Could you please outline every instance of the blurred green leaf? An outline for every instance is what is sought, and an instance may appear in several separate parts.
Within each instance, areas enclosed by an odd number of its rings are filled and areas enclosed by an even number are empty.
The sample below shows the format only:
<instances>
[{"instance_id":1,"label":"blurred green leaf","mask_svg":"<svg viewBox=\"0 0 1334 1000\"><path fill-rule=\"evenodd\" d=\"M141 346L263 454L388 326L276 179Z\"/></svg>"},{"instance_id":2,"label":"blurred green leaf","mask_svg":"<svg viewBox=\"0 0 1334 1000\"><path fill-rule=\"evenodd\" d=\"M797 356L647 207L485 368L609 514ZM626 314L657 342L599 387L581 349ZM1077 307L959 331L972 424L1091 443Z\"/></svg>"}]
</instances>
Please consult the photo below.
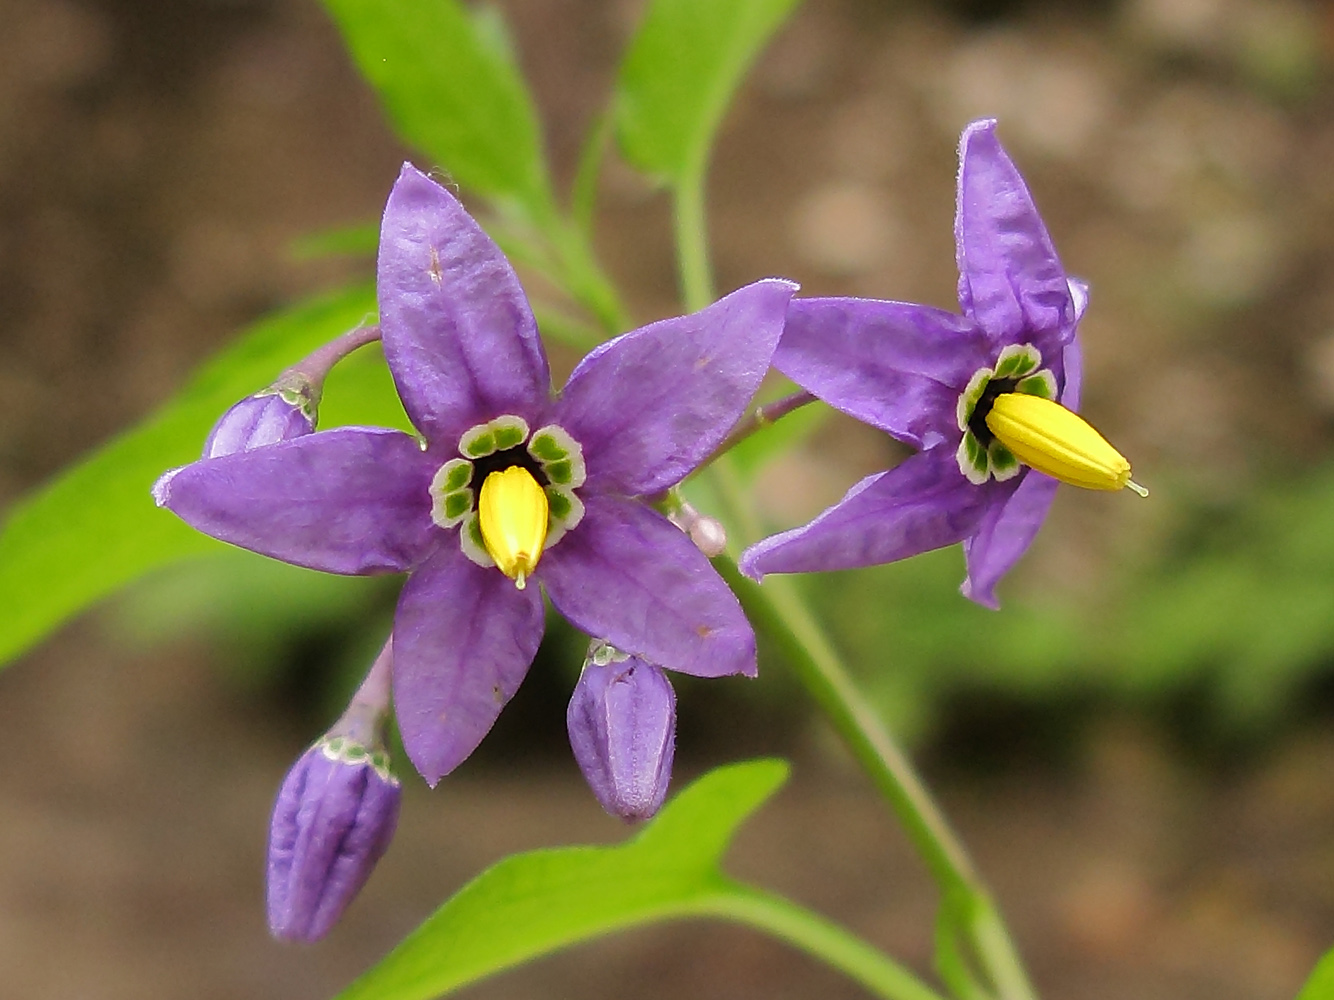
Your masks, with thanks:
<instances>
[{"instance_id":1,"label":"blurred green leaf","mask_svg":"<svg viewBox=\"0 0 1334 1000\"><path fill-rule=\"evenodd\" d=\"M741 79L767 42L793 11L798 0L652 0L620 69L615 108L617 134L622 151L632 166L674 184L701 172L717 128Z\"/></svg>"},{"instance_id":2,"label":"blurred green leaf","mask_svg":"<svg viewBox=\"0 0 1334 1000\"><path fill-rule=\"evenodd\" d=\"M1334 949L1324 955L1317 965L1311 976L1295 1000L1334 1000Z\"/></svg>"},{"instance_id":3,"label":"blurred green leaf","mask_svg":"<svg viewBox=\"0 0 1334 1000\"><path fill-rule=\"evenodd\" d=\"M715 769L681 791L641 833L623 845L539 850L506 858L471 881L377 965L341 994L339 1000L427 1000L534 957L615 930L695 913L717 895L743 891L720 874L718 863L740 824L784 783L789 769L783 761L761 760Z\"/></svg>"},{"instance_id":4,"label":"blurred green leaf","mask_svg":"<svg viewBox=\"0 0 1334 1000\"><path fill-rule=\"evenodd\" d=\"M343 226L304 235L294 240L290 245L290 252L295 259L303 261L333 256L360 256L373 257L377 254L381 223L377 220L347 226Z\"/></svg>"},{"instance_id":5,"label":"blurred green leaf","mask_svg":"<svg viewBox=\"0 0 1334 1000\"><path fill-rule=\"evenodd\" d=\"M484 6L474 14L455 0L325 0L325 5L337 23L362 74L378 92L399 135L441 165L458 184L516 209L544 228L551 224L553 204L536 113L499 16Z\"/></svg>"},{"instance_id":6,"label":"blurred green leaf","mask_svg":"<svg viewBox=\"0 0 1334 1000\"><path fill-rule=\"evenodd\" d=\"M204 439L219 415L235 401L266 386L286 367L326 341L374 315L373 289L362 285L302 305L263 321L204 366L181 393L141 424L116 438L13 507L0 533L0 606L6 610L0 625L0 663L6 663L71 616L151 569L220 546L154 505L149 490L162 471L197 458ZM380 399L384 377L371 357L353 356L337 374L339 399L329 390L327 408L343 420L360 423L363 415L393 416L397 401Z\"/></svg>"}]
</instances>

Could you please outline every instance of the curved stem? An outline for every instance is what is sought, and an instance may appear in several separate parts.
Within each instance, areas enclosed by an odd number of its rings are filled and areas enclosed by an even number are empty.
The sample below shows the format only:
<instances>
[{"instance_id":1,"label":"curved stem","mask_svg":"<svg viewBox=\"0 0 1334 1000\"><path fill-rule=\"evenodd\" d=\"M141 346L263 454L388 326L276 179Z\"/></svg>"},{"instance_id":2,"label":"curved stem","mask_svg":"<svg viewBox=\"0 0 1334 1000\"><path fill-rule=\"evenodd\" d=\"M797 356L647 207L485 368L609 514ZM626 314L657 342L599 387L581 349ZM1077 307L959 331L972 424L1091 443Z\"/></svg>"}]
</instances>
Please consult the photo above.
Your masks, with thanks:
<instances>
[{"instance_id":1,"label":"curved stem","mask_svg":"<svg viewBox=\"0 0 1334 1000\"><path fill-rule=\"evenodd\" d=\"M801 407L816 401L816 397L808 392L801 390L765 404L755 406L741 418L709 458L705 459L700 468L707 467L719 457L758 431L774 423L781 418Z\"/></svg>"},{"instance_id":2,"label":"curved stem","mask_svg":"<svg viewBox=\"0 0 1334 1000\"><path fill-rule=\"evenodd\" d=\"M783 898L743 884L727 882L719 893L701 902L698 912L752 926L792 945L846 974L875 994L888 1000L942 1000L941 996L905 968L871 945L834 923Z\"/></svg>"},{"instance_id":3,"label":"curved stem","mask_svg":"<svg viewBox=\"0 0 1334 1000\"><path fill-rule=\"evenodd\" d=\"M349 354L365 345L379 340L381 336L379 324L362 324L348 331L317 349L305 358L285 370L282 376L294 376L304 379L312 387L314 398L318 397L324 381L333 367Z\"/></svg>"}]
</instances>

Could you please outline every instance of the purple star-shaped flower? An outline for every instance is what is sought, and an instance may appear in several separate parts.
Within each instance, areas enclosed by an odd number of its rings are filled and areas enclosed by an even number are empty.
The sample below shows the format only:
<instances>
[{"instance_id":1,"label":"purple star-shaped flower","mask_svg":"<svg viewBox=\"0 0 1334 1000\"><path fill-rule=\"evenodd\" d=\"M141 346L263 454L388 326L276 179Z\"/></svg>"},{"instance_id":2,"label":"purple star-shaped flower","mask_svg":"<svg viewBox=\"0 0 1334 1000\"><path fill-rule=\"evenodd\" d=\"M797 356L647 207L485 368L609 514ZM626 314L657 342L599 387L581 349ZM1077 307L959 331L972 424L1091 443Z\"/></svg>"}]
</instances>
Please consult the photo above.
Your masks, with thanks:
<instances>
[{"instance_id":1,"label":"purple star-shaped flower","mask_svg":"<svg viewBox=\"0 0 1334 1000\"><path fill-rule=\"evenodd\" d=\"M1077 411L1082 364L1075 330L1087 299L1087 287L1066 275L1022 177L996 137L994 120L971 123L961 138L955 230L961 316L920 304L848 298L794 300L773 364L789 378L829 404L922 450L891 470L869 476L809 524L763 540L743 553L742 570L757 579L770 572L826 571L886 563L958 542L964 545L968 571L961 592L978 603L997 609L994 586L1026 551L1047 513L1058 481L1020 464L985 426L986 411L999 393L1020 392L1047 396Z\"/></svg>"},{"instance_id":2,"label":"purple star-shaped flower","mask_svg":"<svg viewBox=\"0 0 1334 1000\"><path fill-rule=\"evenodd\" d=\"M522 681L543 634L544 616L539 587L520 587L497 568L479 527L478 494L490 474L518 466L541 487L550 506L545 548L532 574L564 616L583 631L666 668L705 677L755 673L755 637L735 597L686 535L644 502L685 478L721 442L761 383L780 335L794 284L776 279L755 282L695 314L653 323L598 347L577 366L558 398L552 398L547 362L530 307L509 262L450 193L406 164L385 207L378 264L378 292L384 353L406 411L424 440L386 428L342 427L246 452L197 462L165 475L154 490L159 503L211 536L301 566L342 574L408 572L394 621L393 697L404 745L417 768L432 785L470 755Z\"/></svg>"}]
</instances>

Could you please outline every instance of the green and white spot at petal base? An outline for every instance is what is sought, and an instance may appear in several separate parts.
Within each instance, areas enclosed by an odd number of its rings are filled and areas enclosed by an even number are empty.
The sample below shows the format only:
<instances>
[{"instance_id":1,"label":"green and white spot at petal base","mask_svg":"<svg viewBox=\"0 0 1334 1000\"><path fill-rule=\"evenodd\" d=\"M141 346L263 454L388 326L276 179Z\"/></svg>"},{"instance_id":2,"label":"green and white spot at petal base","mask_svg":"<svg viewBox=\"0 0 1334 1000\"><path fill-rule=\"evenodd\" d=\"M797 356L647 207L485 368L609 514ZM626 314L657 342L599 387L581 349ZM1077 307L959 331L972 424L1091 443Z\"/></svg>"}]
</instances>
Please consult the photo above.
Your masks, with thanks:
<instances>
[{"instance_id":1,"label":"green and white spot at petal base","mask_svg":"<svg viewBox=\"0 0 1334 1000\"><path fill-rule=\"evenodd\" d=\"M528 443L527 452L542 468L551 484L574 489L581 487L586 480L586 469L581 446L562 427L552 424L535 431Z\"/></svg>"},{"instance_id":2,"label":"green and white spot at petal base","mask_svg":"<svg viewBox=\"0 0 1334 1000\"><path fill-rule=\"evenodd\" d=\"M957 425L962 432L969 433L969 422L977 405L990 382L993 375L992 370L983 368L974 373L963 392L959 398L956 409Z\"/></svg>"},{"instance_id":3,"label":"green and white spot at petal base","mask_svg":"<svg viewBox=\"0 0 1334 1000\"><path fill-rule=\"evenodd\" d=\"M450 528L460 523L474 510L474 496L472 488L473 466L471 461L461 458L448 460L437 472L430 486L432 505L431 515L434 522L442 528Z\"/></svg>"},{"instance_id":4,"label":"green and white spot at petal base","mask_svg":"<svg viewBox=\"0 0 1334 1000\"><path fill-rule=\"evenodd\" d=\"M1011 451L998 440L992 440L986 451L986 457L991 475L999 482L1006 481L1018 475L1021 470L1021 464Z\"/></svg>"},{"instance_id":5,"label":"green and white spot at petal base","mask_svg":"<svg viewBox=\"0 0 1334 1000\"><path fill-rule=\"evenodd\" d=\"M548 526L545 547L549 548L561 539L565 533L577 526L582 520L585 510L583 503L572 489L552 483L545 488L548 504Z\"/></svg>"},{"instance_id":6,"label":"green and white spot at petal base","mask_svg":"<svg viewBox=\"0 0 1334 1000\"><path fill-rule=\"evenodd\" d=\"M461 550L466 557L476 564L483 567L492 567L496 565L494 560L486 548L481 529L479 515L474 511L463 521L459 533L459 539Z\"/></svg>"},{"instance_id":7,"label":"green and white spot at petal base","mask_svg":"<svg viewBox=\"0 0 1334 1000\"><path fill-rule=\"evenodd\" d=\"M1054 373L1049 369L1043 369L1031 375L1023 378L1016 383L1014 391L1021 394L1039 396L1056 402L1057 388Z\"/></svg>"},{"instance_id":8,"label":"green and white spot at petal base","mask_svg":"<svg viewBox=\"0 0 1334 1000\"><path fill-rule=\"evenodd\" d=\"M1002 349L992 370L994 379L1017 379L1025 377L1038 369L1043 361L1037 348L1031 345L1009 345Z\"/></svg>"},{"instance_id":9,"label":"green and white spot at petal base","mask_svg":"<svg viewBox=\"0 0 1334 1000\"><path fill-rule=\"evenodd\" d=\"M965 431L956 453L956 457L961 471L970 482L976 485L983 485L990 476L990 466L987 449L983 448L972 431Z\"/></svg>"},{"instance_id":10,"label":"green and white spot at petal base","mask_svg":"<svg viewBox=\"0 0 1334 1000\"><path fill-rule=\"evenodd\" d=\"M529 436L529 426L523 418L516 415L503 415L488 422L469 429L460 439L459 448L460 454L466 458L477 459L521 445Z\"/></svg>"}]
</instances>

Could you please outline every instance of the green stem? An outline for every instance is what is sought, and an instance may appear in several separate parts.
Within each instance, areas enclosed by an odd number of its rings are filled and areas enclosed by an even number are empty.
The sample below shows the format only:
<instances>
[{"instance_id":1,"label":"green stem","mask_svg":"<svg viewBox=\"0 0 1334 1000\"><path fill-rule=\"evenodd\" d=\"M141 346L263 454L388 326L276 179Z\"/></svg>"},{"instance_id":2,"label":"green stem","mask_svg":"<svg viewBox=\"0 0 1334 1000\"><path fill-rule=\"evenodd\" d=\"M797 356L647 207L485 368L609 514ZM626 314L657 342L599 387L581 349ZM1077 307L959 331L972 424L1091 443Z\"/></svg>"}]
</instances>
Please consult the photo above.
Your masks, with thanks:
<instances>
[{"instance_id":1,"label":"green stem","mask_svg":"<svg viewBox=\"0 0 1334 1000\"><path fill-rule=\"evenodd\" d=\"M722 891L702 902L698 912L752 926L792 945L846 974L875 994L888 1000L942 1000L941 996L906 969L879 950L836 924L783 898L746 885L728 882Z\"/></svg>"},{"instance_id":2,"label":"green stem","mask_svg":"<svg viewBox=\"0 0 1334 1000\"><path fill-rule=\"evenodd\" d=\"M695 312L708 306L715 298L708 249L708 238L705 211L704 178L705 164L701 162L683 172L674 187L674 220L679 269L683 301L688 312Z\"/></svg>"},{"instance_id":3,"label":"green stem","mask_svg":"<svg viewBox=\"0 0 1334 1000\"><path fill-rule=\"evenodd\" d=\"M965 897L970 905L965 931L983 971L1003 1000L1030 1000L1034 995L1004 924L963 847L911 765L853 683L841 661L789 579L772 577L763 589L740 573L734 562L724 557L713 562L737 595L756 629L770 638L888 802L944 893Z\"/></svg>"}]
</instances>

